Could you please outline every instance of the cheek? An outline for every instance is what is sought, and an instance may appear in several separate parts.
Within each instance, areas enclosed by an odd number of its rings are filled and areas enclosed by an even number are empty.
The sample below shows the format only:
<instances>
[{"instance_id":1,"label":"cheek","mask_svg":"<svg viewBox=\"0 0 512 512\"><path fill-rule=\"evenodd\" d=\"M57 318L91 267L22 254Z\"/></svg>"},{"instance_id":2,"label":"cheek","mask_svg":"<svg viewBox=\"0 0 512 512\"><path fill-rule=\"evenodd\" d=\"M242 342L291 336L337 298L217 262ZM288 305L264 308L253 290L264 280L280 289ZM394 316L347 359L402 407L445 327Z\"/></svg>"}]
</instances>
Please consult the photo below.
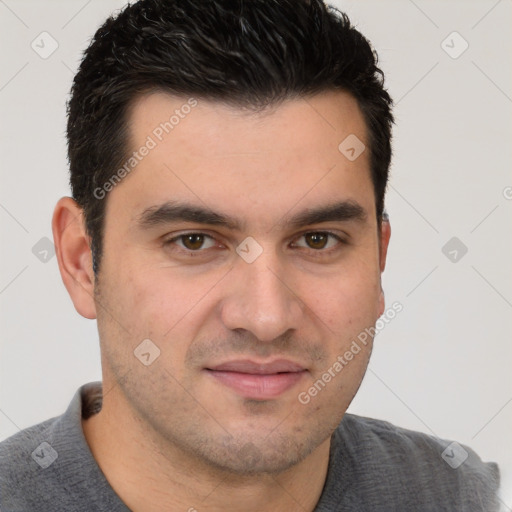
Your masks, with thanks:
<instances>
[{"instance_id":1,"label":"cheek","mask_svg":"<svg viewBox=\"0 0 512 512\"><path fill-rule=\"evenodd\" d=\"M115 298L111 292L110 302L114 302L119 319L137 339L151 339L177 362L184 356L189 342L195 338L202 325L207 321L212 309L211 298L214 294L214 288L221 278L216 273L192 276L187 275L186 271L169 268L160 268L154 267L145 269L140 267L128 272L118 272L111 284L111 289L115 289Z\"/></svg>"},{"instance_id":2,"label":"cheek","mask_svg":"<svg viewBox=\"0 0 512 512\"><path fill-rule=\"evenodd\" d=\"M380 275L369 268L363 268L358 271L341 272L324 281L320 287L318 281L315 286L310 287L312 291L309 296L308 304L313 312L324 321L333 333L355 334L359 331L374 324L379 315L380 301Z\"/></svg>"}]
</instances>

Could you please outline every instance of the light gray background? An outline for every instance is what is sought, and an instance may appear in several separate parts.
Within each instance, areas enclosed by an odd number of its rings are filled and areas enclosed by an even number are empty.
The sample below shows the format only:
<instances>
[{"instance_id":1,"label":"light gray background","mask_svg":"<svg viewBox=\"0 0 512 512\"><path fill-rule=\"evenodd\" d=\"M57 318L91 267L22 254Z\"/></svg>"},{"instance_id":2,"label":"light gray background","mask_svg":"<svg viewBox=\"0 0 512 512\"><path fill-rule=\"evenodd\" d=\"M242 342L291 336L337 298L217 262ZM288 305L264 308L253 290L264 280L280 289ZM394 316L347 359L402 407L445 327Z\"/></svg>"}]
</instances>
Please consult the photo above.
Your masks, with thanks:
<instances>
[{"instance_id":1,"label":"light gray background","mask_svg":"<svg viewBox=\"0 0 512 512\"><path fill-rule=\"evenodd\" d=\"M398 300L405 309L378 335L369 371L349 411L390 421L403 426L471 445L486 460L496 460L501 466L504 481L502 496L504 510L512 510L512 269L512 154L512 62L511 0L336 1L377 48L390 92L396 103L395 154L387 202L393 230L384 284L389 305ZM0 248L0 440L36 422L62 413L78 386L101 378L96 324L77 315L61 281L55 256L43 263L31 250L44 237L51 238L50 220L55 202L61 195L69 195L65 141L65 102L81 53L99 24L125 1L0 0L1 67L0 90L1 153L0 212L1 243ZM441 250L455 236L469 249L453 263ZM51 42L42 32L47 31L59 46L46 60L30 47L33 40L48 52ZM466 40L470 47L459 56Z\"/></svg>"}]
</instances>

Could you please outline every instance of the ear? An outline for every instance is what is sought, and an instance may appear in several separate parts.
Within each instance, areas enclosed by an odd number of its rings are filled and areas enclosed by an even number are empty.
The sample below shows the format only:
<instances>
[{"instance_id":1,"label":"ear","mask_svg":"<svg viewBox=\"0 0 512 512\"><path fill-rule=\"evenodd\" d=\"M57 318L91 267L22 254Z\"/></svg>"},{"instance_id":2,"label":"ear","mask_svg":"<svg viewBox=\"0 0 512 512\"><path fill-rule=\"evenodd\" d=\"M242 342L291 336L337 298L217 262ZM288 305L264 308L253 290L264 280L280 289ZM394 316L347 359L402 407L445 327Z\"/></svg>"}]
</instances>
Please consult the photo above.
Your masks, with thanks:
<instances>
[{"instance_id":1,"label":"ear","mask_svg":"<svg viewBox=\"0 0 512 512\"><path fill-rule=\"evenodd\" d=\"M387 256L387 252L391 234L391 228L388 216L384 214L381 222L379 246L379 258L380 272L382 273L385 268ZM385 309L385 301L384 292L381 285L381 290L379 300L379 316L383 314Z\"/></svg>"},{"instance_id":2,"label":"ear","mask_svg":"<svg viewBox=\"0 0 512 512\"><path fill-rule=\"evenodd\" d=\"M71 197L63 197L58 201L53 214L52 227L54 241L60 273L64 284L78 313L84 317L90 319L96 319L96 310L94 300L94 273L92 267L92 255L89 243L90 239L86 232L83 211Z\"/></svg>"}]
</instances>

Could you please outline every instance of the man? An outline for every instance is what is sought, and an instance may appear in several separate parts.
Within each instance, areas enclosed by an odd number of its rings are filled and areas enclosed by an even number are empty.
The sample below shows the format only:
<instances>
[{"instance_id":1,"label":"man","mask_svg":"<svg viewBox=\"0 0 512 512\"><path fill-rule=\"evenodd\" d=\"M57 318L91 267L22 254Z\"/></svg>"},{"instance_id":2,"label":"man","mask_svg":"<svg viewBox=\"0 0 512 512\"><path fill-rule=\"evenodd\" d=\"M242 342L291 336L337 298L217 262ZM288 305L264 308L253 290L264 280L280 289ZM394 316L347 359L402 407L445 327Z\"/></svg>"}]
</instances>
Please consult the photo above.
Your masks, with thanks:
<instances>
[{"instance_id":1,"label":"man","mask_svg":"<svg viewBox=\"0 0 512 512\"><path fill-rule=\"evenodd\" d=\"M384 212L384 197L391 155L391 103L370 45L345 16L317 0L202 0L141 0L110 19L98 30L76 75L69 104L68 139L73 198L61 198L54 211L53 232L62 279L79 314L98 321L104 381L82 386L64 414L15 435L0 445L0 511L64 511L355 511L497 510L498 466L482 462L470 448L367 418L345 414L363 378L370 357L375 322L386 311L380 278L385 266L391 226ZM443 452L460 463L446 464Z\"/></svg>"}]
</instances>

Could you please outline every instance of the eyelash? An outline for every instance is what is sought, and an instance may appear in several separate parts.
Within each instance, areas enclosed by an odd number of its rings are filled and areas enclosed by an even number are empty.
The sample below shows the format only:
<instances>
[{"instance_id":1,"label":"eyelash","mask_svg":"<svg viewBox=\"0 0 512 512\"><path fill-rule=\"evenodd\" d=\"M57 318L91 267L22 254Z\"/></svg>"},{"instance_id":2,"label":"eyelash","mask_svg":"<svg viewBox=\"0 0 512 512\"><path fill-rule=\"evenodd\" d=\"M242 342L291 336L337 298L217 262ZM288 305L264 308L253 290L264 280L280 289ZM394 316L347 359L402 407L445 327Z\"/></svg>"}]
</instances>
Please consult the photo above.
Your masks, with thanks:
<instances>
[{"instance_id":1,"label":"eyelash","mask_svg":"<svg viewBox=\"0 0 512 512\"><path fill-rule=\"evenodd\" d=\"M335 246L328 249L315 249L304 247L300 247L300 249L304 249L310 252L316 257L321 257L325 255L328 255L340 248L340 245L345 245L347 242L341 236L329 231L308 231L301 234L297 239L301 238L308 235L315 234L326 235L331 238L333 238L339 243ZM180 240L184 237L191 235L199 235L212 240L216 239L212 236L202 232L186 232L163 241L163 246L165 247L169 246ZM192 250L180 247L177 252L181 252L191 257L197 257L205 253L209 249L204 249Z\"/></svg>"}]
</instances>

